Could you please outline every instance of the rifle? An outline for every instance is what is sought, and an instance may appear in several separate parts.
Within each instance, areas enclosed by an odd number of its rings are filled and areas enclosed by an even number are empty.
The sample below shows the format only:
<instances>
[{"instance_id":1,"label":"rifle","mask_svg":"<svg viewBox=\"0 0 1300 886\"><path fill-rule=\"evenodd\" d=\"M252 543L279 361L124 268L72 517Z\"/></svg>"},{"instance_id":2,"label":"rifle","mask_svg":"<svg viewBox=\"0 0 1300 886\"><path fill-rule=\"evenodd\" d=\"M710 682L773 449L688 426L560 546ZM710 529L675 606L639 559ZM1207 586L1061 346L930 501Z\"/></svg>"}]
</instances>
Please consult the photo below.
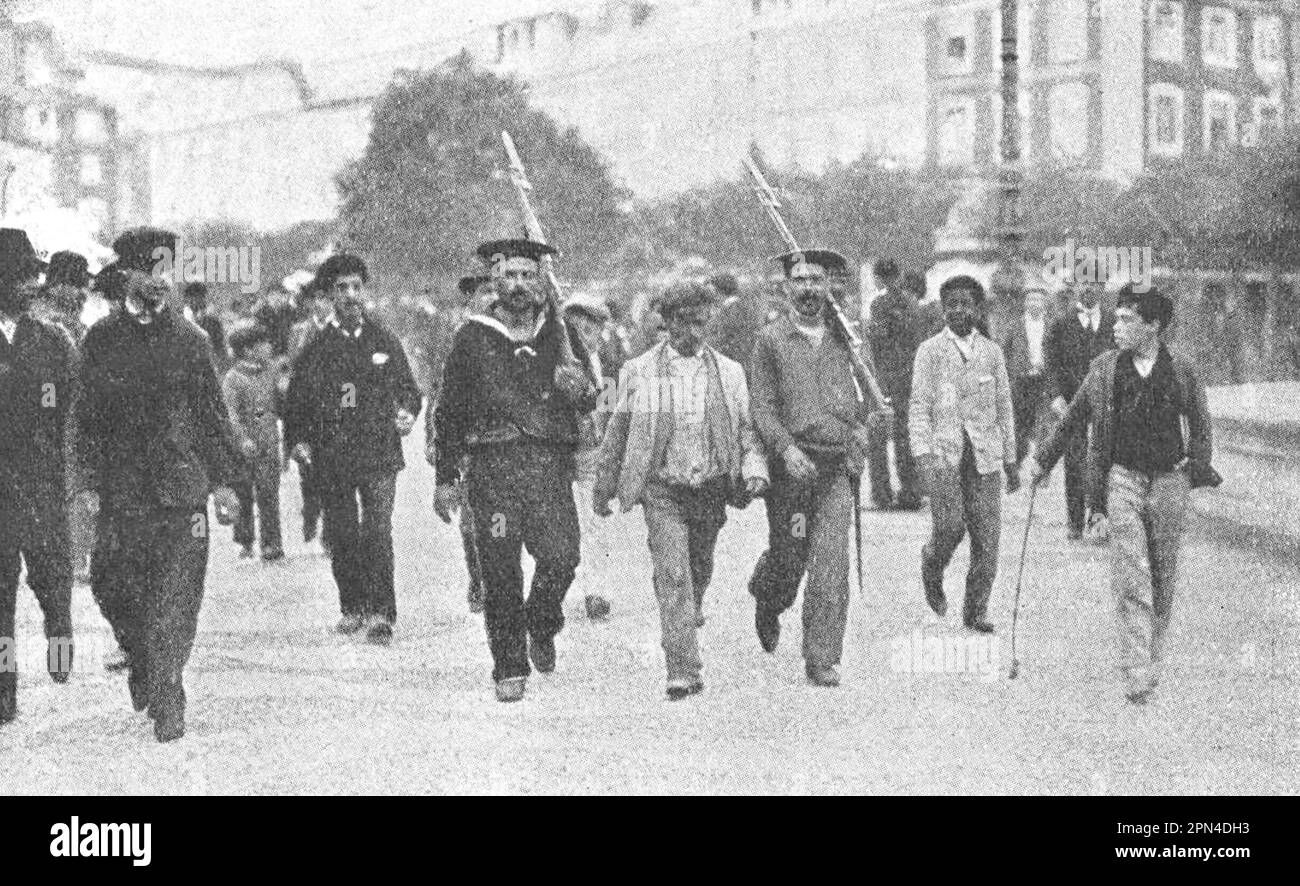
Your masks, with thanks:
<instances>
[{"instance_id":1,"label":"rifle","mask_svg":"<svg viewBox=\"0 0 1300 886\"><path fill-rule=\"evenodd\" d=\"M509 161L509 172L519 202L527 237L537 243L547 244L544 231L530 201L529 194L533 189L522 160L508 131L502 130L502 138ZM547 302L560 329L560 365L571 365L586 371L574 354L560 306L559 295L562 291L555 272L551 255L545 255L539 260L547 287Z\"/></svg>"},{"instance_id":2,"label":"rifle","mask_svg":"<svg viewBox=\"0 0 1300 886\"><path fill-rule=\"evenodd\" d=\"M880 386L870 365L863 356L865 345L834 298L828 295L827 300L838 328L848 344L852 363L855 369L865 382L868 390L879 407L887 406L889 401ZM744 160L744 165L754 180L755 193L789 250L796 252L802 251L796 239L780 213L780 201L753 160L747 156Z\"/></svg>"}]
</instances>

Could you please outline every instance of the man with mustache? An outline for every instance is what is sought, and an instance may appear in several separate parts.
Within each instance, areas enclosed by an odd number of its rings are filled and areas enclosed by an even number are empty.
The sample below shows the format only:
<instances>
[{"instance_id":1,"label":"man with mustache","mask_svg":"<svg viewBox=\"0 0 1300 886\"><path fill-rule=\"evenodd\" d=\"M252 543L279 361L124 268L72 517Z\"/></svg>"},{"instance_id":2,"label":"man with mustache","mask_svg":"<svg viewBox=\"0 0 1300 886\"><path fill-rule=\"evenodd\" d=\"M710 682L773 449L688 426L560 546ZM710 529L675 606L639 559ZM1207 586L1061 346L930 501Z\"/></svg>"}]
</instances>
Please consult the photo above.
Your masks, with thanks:
<instances>
[{"instance_id":1,"label":"man with mustache","mask_svg":"<svg viewBox=\"0 0 1300 886\"><path fill-rule=\"evenodd\" d=\"M238 500L228 485L238 477L238 456L205 334L179 314L170 277L177 235L151 227L124 232L114 243L123 296L122 309L92 326L85 340L78 409L85 471L101 517L91 587L127 658L129 692L135 710L148 710L158 742L170 742L184 735L186 699L182 678L194 641L206 574L210 535L207 500L215 495L219 512L238 514Z\"/></svg>"},{"instance_id":2,"label":"man with mustache","mask_svg":"<svg viewBox=\"0 0 1300 886\"><path fill-rule=\"evenodd\" d=\"M321 499L341 613L336 631L349 636L365 628L365 641L378 646L390 645L397 616L392 526L398 474L405 466L401 439L411 432L424 402L400 340L366 310L369 274L365 261L351 253L335 253L319 267L313 286L332 295L333 313L328 325L305 349L293 366L284 413L285 445L299 464L308 466Z\"/></svg>"},{"instance_id":3,"label":"man with mustache","mask_svg":"<svg viewBox=\"0 0 1300 886\"><path fill-rule=\"evenodd\" d=\"M713 573L714 548L730 502L742 506L767 488L767 467L749 415L749 397L743 367L703 342L715 299L715 291L703 283L682 283L669 288L656 305L668 324L669 339L629 362L620 373L619 398L601 447L592 508L601 517L611 516L610 501L617 495L625 512L640 503L646 521L653 564L653 585L659 605L669 699L680 700L703 690L697 630L703 623L702 602Z\"/></svg>"},{"instance_id":4,"label":"man with mustache","mask_svg":"<svg viewBox=\"0 0 1300 886\"><path fill-rule=\"evenodd\" d=\"M963 536L969 532L971 541L970 563L966 580L963 622L968 629L987 634L995 629L985 616L997 571L1002 489L1000 475L1005 473L1008 492L1019 489L1013 409L1005 361L1001 349L980 331L983 288L970 276L957 276L944 282L939 291L946 322L944 330L920 344L915 358L909 416L910 443L931 499L932 533L922 550L922 580L927 604L942 618L948 609L943 589L943 574Z\"/></svg>"},{"instance_id":5,"label":"man with mustache","mask_svg":"<svg viewBox=\"0 0 1300 886\"><path fill-rule=\"evenodd\" d=\"M849 540L854 508L853 486L862 474L867 444L868 407L865 380L858 378L847 343L830 319L830 277L846 272L847 259L832 250L812 249L782 255L785 294L794 310L766 327L758 334L749 369L753 421L769 456L770 486L767 498L769 546L756 565L748 587L756 602L755 627L763 651L774 653L780 637L779 616L795 602L803 575L809 573L803 603L803 654L807 679L815 686L837 687L849 598Z\"/></svg>"},{"instance_id":6,"label":"man with mustache","mask_svg":"<svg viewBox=\"0 0 1300 886\"><path fill-rule=\"evenodd\" d=\"M74 348L65 331L35 319L26 312L42 267L24 231L7 227L0 230L0 647L0 726L17 716L17 654L14 644L17 590L23 565L27 566L27 581L42 608L47 645L47 668L55 682L66 682L71 665L73 567L66 492L65 438L74 386Z\"/></svg>"},{"instance_id":7,"label":"man with mustache","mask_svg":"<svg viewBox=\"0 0 1300 886\"><path fill-rule=\"evenodd\" d=\"M531 664L544 674L556 667L555 636L564 625L562 604L579 562L579 522L572 489L580 416L596 408L597 384L589 375L585 351L559 315L550 309L539 262L556 251L548 245L520 238L483 242L476 253L490 268L497 299L485 312L470 315L458 331L445 365L435 421L436 515L446 523L463 501L473 512L476 544L485 589L484 614L492 658L496 697L502 703L522 700ZM525 546L536 562L531 589L525 600L520 552ZM576 362L564 360L564 336L568 336Z\"/></svg>"}]
</instances>

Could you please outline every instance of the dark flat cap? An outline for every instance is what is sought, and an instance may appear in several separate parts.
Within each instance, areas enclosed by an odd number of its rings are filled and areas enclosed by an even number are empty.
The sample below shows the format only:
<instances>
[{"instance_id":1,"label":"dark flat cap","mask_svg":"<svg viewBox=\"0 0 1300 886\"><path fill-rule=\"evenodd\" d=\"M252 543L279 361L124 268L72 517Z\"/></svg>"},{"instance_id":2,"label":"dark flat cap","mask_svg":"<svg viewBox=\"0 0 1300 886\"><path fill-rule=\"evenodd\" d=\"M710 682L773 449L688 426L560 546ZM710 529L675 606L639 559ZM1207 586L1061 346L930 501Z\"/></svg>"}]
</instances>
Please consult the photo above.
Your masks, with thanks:
<instances>
[{"instance_id":1,"label":"dark flat cap","mask_svg":"<svg viewBox=\"0 0 1300 886\"><path fill-rule=\"evenodd\" d=\"M719 296L712 286L696 281L681 281L670 286L662 293L651 300L651 307L666 319L683 308L715 305Z\"/></svg>"},{"instance_id":2,"label":"dark flat cap","mask_svg":"<svg viewBox=\"0 0 1300 886\"><path fill-rule=\"evenodd\" d=\"M503 260L511 258L525 258L538 261L545 255L557 255L559 251L547 244L527 239L517 238L508 238L488 241L480 245L476 250L476 255L489 265L494 265Z\"/></svg>"},{"instance_id":3,"label":"dark flat cap","mask_svg":"<svg viewBox=\"0 0 1300 886\"><path fill-rule=\"evenodd\" d=\"M17 278L22 279L37 276L47 266L40 260L32 245L25 230L14 228L0 228L0 277L11 279Z\"/></svg>"},{"instance_id":4,"label":"dark flat cap","mask_svg":"<svg viewBox=\"0 0 1300 886\"><path fill-rule=\"evenodd\" d=\"M848 260L841 254L832 250L820 248L813 248L788 252L774 257L773 259L782 263L783 272L787 277L796 265L803 263L814 264L823 268L828 275L847 272Z\"/></svg>"},{"instance_id":5,"label":"dark flat cap","mask_svg":"<svg viewBox=\"0 0 1300 886\"><path fill-rule=\"evenodd\" d=\"M163 259L165 253L171 268L179 263L176 253L179 238L175 233L154 227L145 226L127 230L114 241L112 247L118 258L117 265L121 271L136 271L151 274ZM157 250L167 250L163 254Z\"/></svg>"},{"instance_id":6,"label":"dark flat cap","mask_svg":"<svg viewBox=\"0 0 1300 886\"><path fill-rule=\"evenodd\" d=\"M77 253L69 251L59 251L51 255L46 274L46 285L66 284L76 288L82 288L88 285L90 278L87 258Z\"/></svg>"}]
</instances>

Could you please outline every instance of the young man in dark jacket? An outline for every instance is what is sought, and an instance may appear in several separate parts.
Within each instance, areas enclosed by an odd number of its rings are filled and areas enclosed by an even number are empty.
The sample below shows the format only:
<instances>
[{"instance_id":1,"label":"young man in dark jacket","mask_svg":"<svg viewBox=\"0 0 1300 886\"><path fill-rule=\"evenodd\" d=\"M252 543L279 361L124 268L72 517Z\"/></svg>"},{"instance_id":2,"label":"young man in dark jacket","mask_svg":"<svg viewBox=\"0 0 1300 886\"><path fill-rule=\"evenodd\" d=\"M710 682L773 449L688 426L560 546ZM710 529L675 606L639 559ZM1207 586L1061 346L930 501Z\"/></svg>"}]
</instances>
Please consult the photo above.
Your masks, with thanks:
<instances>
[{"instance_id":1,"label":"young man in dark jacket","mask_svg":"<svg viewBox=\"0 0 1300 886\"><path fill-rule=\"evenodd\" d=\"M1219 485L1220 479L1212 467L1211 423L1204 386L1192 364L1166 350L1160 337L1173 318L1173 301L1155 288L1136 293L1130 283L1120 291L1115 326L1117 348L1095 358L1075 397L1031 468L1033 483L1041 483L1074 437L1089 438L1084 496L1095 519L1106 514L1110 522L1111 584L1117 607L1120 652L1118 664L1130 703L1145 704L1161 677L1164 640L1171 618L1178 573L1178 555L1191 489Z\"/></svg>"},{"instance_id":2,"label":"young man in dark jacket","mask_svg":"<svg viewBox=\"0 0 1300 886\"><path fill-rule=\"evenodd\" d=\"M209 495L216 496L219 512L238 514L238 502L229 485L237 476L237 456L206 336L170 303L176 298L171 281L159 269L159 250L175 252L177 236L170 232L141 227L124 233L114 244L123 278L123 308L92 327L85 340L78 408L84 466L102 512L91 588L128 659L128 686L135 709L148 710L159 742L172 741L184 735L186 698L181 678L194 641L206 574L210 535L207 508Z\"/></svg>"},{"instance_id":3,"label":"young man in dark jacket","mask_svg":"<svg viewBox=\"0 0 1300 886\"><path fill-rule=\"evenodd\" d=\"M334 576L338 586L342 617L337 630L350 635L365 627L367 641L381 646L390 643L396 618L392 525L397 475L405 466L401 440L412 430L424 402L400 340L365 311L368 270L362 258L342 252L328 258L320 267L314 285L333 294L334 314L327 328L308 345L293 366L285 412L285 441L295 460L309 466L322 494Z\"/></svg>"},{"instance_id":4,"label":"young man in dark jacket","mask_svg":"<svg viewBox=\"0 0 1300 886\"><path fill-rule=\"evenodd\" d=\"M498 701L513 702L523 698L531 663L544 674L556 668L555 636L564 625L562 604L579 562L579 524L573 492L574 454L579 442L579 417L595 409L598 389L589 374L586 354L557 313L550 309L539 263L553 248L533 241L511 239L483 243L477 253L491 268L498 299L486 313L471 315L457 333L444 370L443 385L435 417L436 513L445 523L464 500L474 517L476 546L485 588L485 614ZM531 591L525 600L520 556L524 545L536 560ZM574 360L566 360L564 337L568 335ZM462 478L462 460L468 455L468 468Z\"/></svg>"},{"instance_id":5,"label":"young man in dark jacket","mask_svg":"<svg viewBox=\"0 0 1300 886\"><path fill-rule=\"evenodd\" d=\"M27 564L27 581L43 610L50 675L58 682L65 682L71 667L72 624L70 607L73 578L65 483L65 435L74 386L72 344L66 333L24 314L41 267L24 231L0 228L0 726L17 715L17 649L15 645L16 594L22 565Z\"/></svg>"}]
</instances>

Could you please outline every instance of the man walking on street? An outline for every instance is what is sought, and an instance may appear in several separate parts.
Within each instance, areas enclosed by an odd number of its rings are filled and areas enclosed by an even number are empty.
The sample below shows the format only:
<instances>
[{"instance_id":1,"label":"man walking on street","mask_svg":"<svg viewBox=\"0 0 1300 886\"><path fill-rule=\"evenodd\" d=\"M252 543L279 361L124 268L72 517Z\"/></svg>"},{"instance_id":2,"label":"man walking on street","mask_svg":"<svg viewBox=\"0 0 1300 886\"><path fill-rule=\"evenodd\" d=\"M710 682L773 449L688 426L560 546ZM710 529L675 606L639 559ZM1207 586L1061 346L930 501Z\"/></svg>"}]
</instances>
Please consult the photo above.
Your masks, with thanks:
<instances>
[{"instance_id":1,"label":"man walking on street","mask_svg":"<svg viewBox=\"0 0 1300 886\"><path fill-rule=\"evenodd\" d=\"M307 465L323 496L324 518L331 545L331 564L339 595L341 618L336 630L347 636L365 628L368 643L388 646L397 617L392 530L397 475L405 466L401 441L413 428L424 402L400 341L364 309L369 275L363 259L348 253L335 253L319 267L314 285L333 296L333 316L328 327L307 346L292 369L285 411L285 445L299 465Z\"/></svg>"},{"instance_id":2,"label":"man walking on street","mask_svg":"<svg viewBox=\"0 0 1300 886\"><path fill-rule=\"evenodd\" d=\"M701 662L696 632L702 623L702 600L712 576L714 548L730 502L743 503L767 489L767 467L749 415L749 397L743 367L703 342L714 303L714 291L704 284L686 283L669 288L657 307L669 327L669 339L628 363L620 375L619 398L600 452L593 506L596 515L610 516L610 500L617 495L625 512L641 503L648 528L655 594L658 599L670 699L678 700L702 691Z\"/></svg>"},{"instance_id":3,"label":"man walking on street","mask_svg":"<svg viewBox=\"0 0 1300 886\"><path fill-rule=\"evenodd\" d=\"M1034 435L1039 413L1043 406L1047 380L1045 353L1046 329L1045 309L1047 301L1045 292L1032 288L1024 293L1024 312L1022 321L1011 326L1001 342L1010 381L1016 433L1016 465L1022 464Z\"/></svg>"},{"instance_id":4,"label":"man walking on street","mask_svg":"<svg viewBox=\"0 0 1300 886\"><path fill-rule=\"evenodd\" d=\"M871 428L872 445L869 460L869 475L873 501L878 508L896 507L900 510L918 510L922 503L914 464L908 442L908 409L915 352L923 338L918 335L922 326L921 311L914 295L900 286L900 272L893 260L881 259L874 265L874 276L886 289L871 302L867 337L880 384L894 409L894 421L891 427ZM888 443L892 438L899 485L898 497L894 498L889 470Z\"/></svg>"},{"instance_id":5,"label":"man walking on street","mask_svg":"<svg viewBox=\"0 0 1300 886\"><path fill-rule=\"evenodd\" d=\"M764 328L758 335L749 368L753 420L769 457L771 485L767 498L769 542L750 579L749 590L756 600L755 625L762 649L773 654L780 638L779 616L795 602L803 575L808 573L803 606L803 654L807 679L816 686L837 687L849 599L849 540L855 505L854 486L862 472L867 442L868 409L865 380L858 378L848 344L830 320L828 275L844 273L848 261L831 250L812 249L780 255L791 313Z\"/></svg>"},{"instance_id":6,"label":"man walking on street","mask_svg":"<svg viewBox=\"0 0 1300 886\"><path fill-rule=\"evenodd\" d=\"M182 677L194 641L206 574L211 531L206 500L215 493L219 511L237 515L239 503L229 485L237 476L237 456L206 336L169 303L175 297L170 279L155 272L176 247L175 233L142 227L123 233L113 245L124 277L123 309L92 326L85 341L79 414L86 472L102 513L91 586L127 657L129 693L135 710L148 710L158 742L172 741L184 735L186 699Z\"/></svg>"},{"instance_id":7,"label":"man walking on street","mask_svg":"<svg viewBox=\"0 0 1300 886\"><path fill-rule=\"evenodd\" d=\"M523 699L531 663L544 674L556 667L555 636L564 625L562 605L580 560L579 524L573 495L574 453L579 441L579 418L595 408L597 389L586 368L586 355L557 312L549 307L539 262L555 249L530 240L506 239L481 244L476 253L490 266L498 298L486 314L472 314L458 332L445 368L436 421L436 514L446 523L463 500L474 514L475 538L485 589L485 617L498 701L513 702ZM521 551L525 546L536 561L530 593L524 597ZM575 362L565 360L565 336L569 337ZM468 468L462 477L462 460L468 455Z\"/></svg>"},{"instance_id":8,"label":"man walking on street","mask_svg":"<svg viewBox=\"0 0 1300 886\"><path fill-rule=\"evenodd\" d=\"M1045 361L1056 392L1051 408L1059 416L1064 414L1067 404L1074 398L1093 359L1114 346L1114 315L1100 306L1101 285L1083 282L1076 287L1077 303L1074 309L1064 313L1052 323L1046 340ZM1067 442L1064 452L1065 470L1064 482L1069 539L1076 540L1082 537L1085 519L1084 498L1084 470L1087 444L1086 429L1081 427Z\"/></svg>"},{"instance_id":9,"label":"man walking on street","mask_svg":"<svg viewBox=\"0 0 1300 886\"><path fill-rule=\"evenodd\" d=\"M1161 678L1165 637L1170 623L1178 575L1179 551L1191 489L1217 486L1222 481L1212 466L1211 424L1204 385L1191 363L1170 353L1160 339L1173 317L1173 300L1153 288L1137 293L1130 283L1119 292L1115 331L1118 348L1095 358L1081 388L1031 468L1033 482L1042 483L1073 437L1092 429L1088 450L1085 496L1093 514L1109 516L1112 592L1115 599L1119 642L1118 666L1125 683L1126 698L1134 704L1145 704Z\"/></svg>"},{"instance_id":10,"label":"man walking on street","mask_svg":"<svg viewBox=\"0 0 1300 886\"><path fill-rule=\"evenodd\" d=\"M304 288L303 294L308 300L311 312L309 316L295 324L290 331L287 370L281 381L283 389L283 399L287 401L287 387L295 365L308 346L329 329L333 311L332 293L316 288L314 280ZM304 543L309 543L316 539L321 522L323 494L311 464L298 463L302 506L302 536ZM330 550L328 531L320 534L322 549L328 554Z\"/></svg>"},{"instance_id":11,"label":"man walking on street","mask_svg":"<svg viewBox=\"0 0 1300 886\"><path fill-rule=\"evenodd\" d=\"M25 311L42 266L23 230L0 228L0 643L5 647L0 657L0 726L17 716L17 650L15 626L17 591L24 562L27 568L27 581L42 608L47 646L47 669L55 682L65 683L72 666L72 635L71 600L73 577L67 495L66 438L74 387L74 350L66 332L28 316Z\"/></svg>"},{"instance_id":12,"label":"man walking on street","mask_svg":"<svg viewBox=\"0 0 1300 886\"><path fill-rule=\"evenodd\" d=\"M922 581L927 603L942 618L948 609L943 588L943 575L963 535L970 534L970 562L966 580L962 623L978 633L992 633L995 627L987 620L987 609L998 566L1002 486L1001 475L1005 473L1008 492L1015 492L1020 486L1015 460L1015 432L1009 381L1001 349L977 330L984 293L978 282L965 275L946 280L939 293L946 320L945 330L923 342L915 355L909 426L912 451L920 466L931 503L932 533L922 550Z\"/></svg>"}]
</instances>

